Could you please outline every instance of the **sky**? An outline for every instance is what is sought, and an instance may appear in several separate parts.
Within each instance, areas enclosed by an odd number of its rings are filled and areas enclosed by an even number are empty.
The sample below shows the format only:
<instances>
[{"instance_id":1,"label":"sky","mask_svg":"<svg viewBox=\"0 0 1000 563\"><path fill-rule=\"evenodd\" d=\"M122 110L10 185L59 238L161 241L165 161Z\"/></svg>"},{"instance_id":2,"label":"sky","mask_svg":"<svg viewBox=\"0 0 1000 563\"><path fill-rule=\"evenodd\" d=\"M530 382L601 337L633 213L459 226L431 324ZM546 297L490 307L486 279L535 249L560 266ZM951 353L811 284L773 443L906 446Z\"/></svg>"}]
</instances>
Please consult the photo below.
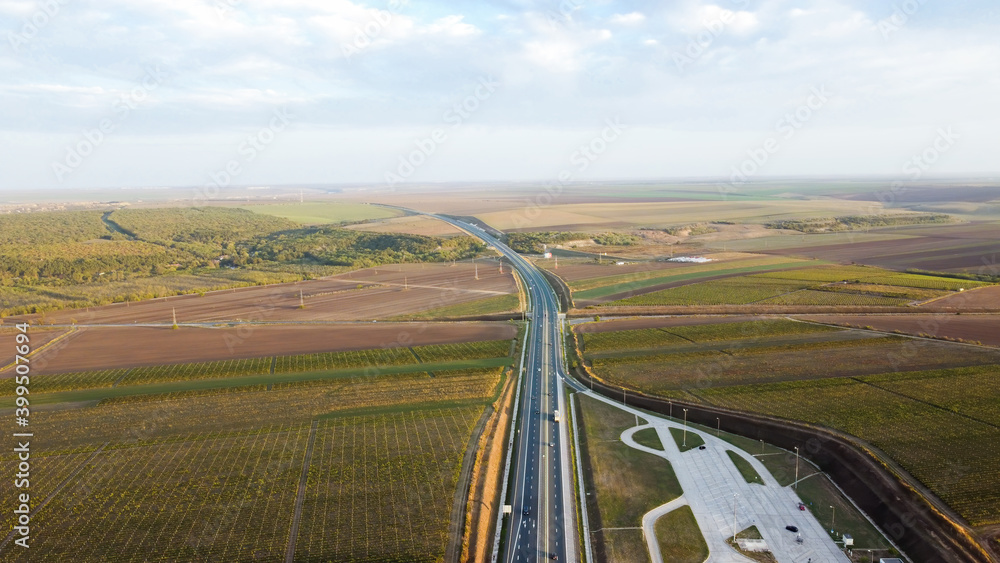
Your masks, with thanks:
<instances>
[{"instance_id":1,"label":"sky","mask_svg":"<svg viewBox=\"0 0 1000 563\"><path fill-rule=\"evenodd\" d=\"M0 190L161 186L247 186L361 183L400 185L439 182L648 180L701 177L748 181L786 175L885 175L913 180L934 176L996 173L1000 103L1000 9L994 0L756 0L678 1L502 0L469 2L305 0L0 0L0 186Z\"/></svg>"}]
</instances>

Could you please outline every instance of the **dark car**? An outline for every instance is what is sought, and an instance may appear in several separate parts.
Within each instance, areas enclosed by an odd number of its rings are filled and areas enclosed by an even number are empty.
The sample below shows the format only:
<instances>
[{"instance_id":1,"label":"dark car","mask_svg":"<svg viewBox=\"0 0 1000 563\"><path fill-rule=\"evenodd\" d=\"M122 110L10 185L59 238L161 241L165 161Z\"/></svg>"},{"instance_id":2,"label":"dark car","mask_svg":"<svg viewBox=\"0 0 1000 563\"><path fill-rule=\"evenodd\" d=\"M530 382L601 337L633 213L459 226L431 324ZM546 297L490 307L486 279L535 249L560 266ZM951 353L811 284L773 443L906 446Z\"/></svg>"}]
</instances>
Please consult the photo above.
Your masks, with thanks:
<instances>
[{"instance_id":1,"label":"dark car","mask_svg":"<svg viewBox=\"0 0 1000 563\"><path fill-rule=\"evenodd\" d=\"M699 450L705 450L706 448L706 446L705 445L701 445L700 447L699 445Z\"/></svg>"},{"instance_id":2,"label":"dark car","mask_svg":"<svg viewBox=\"0 0 1000 563\"><path fill-rule=\"evenodd\" d=\"M785 527L785 529L791 532L796 533L798 532L798 528L796 526L790 525Z\"/></svg>"},{"instance_id":3,"label":"dark car","mask_svg":"<svg viewBox=\"0 0 1000 563\"><path fill-rule=\"evenodd\" d=\"M526 508L525 508L522 513L522 514L526 516L530 515L530 509Z\"/></svg>"}]
</instances>

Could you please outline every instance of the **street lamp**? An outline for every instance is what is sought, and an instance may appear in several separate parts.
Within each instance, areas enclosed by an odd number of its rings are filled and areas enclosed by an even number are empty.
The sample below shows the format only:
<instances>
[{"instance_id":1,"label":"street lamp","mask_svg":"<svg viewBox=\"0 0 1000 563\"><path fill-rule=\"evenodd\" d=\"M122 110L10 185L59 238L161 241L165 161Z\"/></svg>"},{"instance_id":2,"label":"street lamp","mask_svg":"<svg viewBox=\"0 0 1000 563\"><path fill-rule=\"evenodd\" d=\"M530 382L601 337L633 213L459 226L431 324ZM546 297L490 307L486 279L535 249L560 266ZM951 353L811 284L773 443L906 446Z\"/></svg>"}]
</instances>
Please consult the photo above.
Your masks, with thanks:
<instances>
[{"instance_id":1,"label":"street lamp","mask_svg":"<svg viewBox=\"0 0 1000 563\"><path fill-rule=\"evenodd\" d=\"M669 409L669 415L671 419L672 417L672 401L668 401Z\"/></svg>"},{"instance_id":2,"label":"street lamp","mask_svg":"<svg viewBox=\"0 0 1000 563\"><path fill-rule=\"evenodd\" d=\"M734 510L733 533L733 540L734 544L736 543L737 529L737 513L738 493L734 493Z\"/></svg>"},{"instance_id":3,"label":"street lamp","mask_svg":"<svg viewBox=\"0 0 1000 563\"><path fill-rule=\"evenodd\" d=\"M762 439L760 439L761 449L761 455L765 454L764 453L764 443Z\"/></svg>"},{"instance_id":4,"label":"street lamp","mask_svg":"<svg viewBox=\"0 0 1000 563\"><path fill-rule=\"evenodd\" d=\"M682 447L686 447L686 416L688 411L687 407L683 409L684 415L684 421Z\"/></svg>"},{"instance_id":5,"label":"street lamp","mask_svg":"<svg viewBox=\"0 0 1000 563\"><path fill-rule=\"evenodd\" d=\"M793 487L797 491L797 487L799 468L799 447L794 447L796 455L795 474L795 481Z\"/></svg>"},{"instance_id":6,"label":"street lamp","mask_svg":"<svg viewBox=\"0 0 1000 563\"><path fill-rule=\"evenodd\" d=\"M718 417L716 418L717 422L717 437L719 437L721 429L721 425L720 418Z\"/></svg>"},{"instance_id":7,"label":"street lamp","mask_svg":"<svg viewBox=\"0 0 1000 563\"><path fill-rule=\"evenodd\" d=\"M831 527L835 529L835 506L833 506L831 505L830 507L832 511L832 520Z\"/></svg>"}]
</instances>

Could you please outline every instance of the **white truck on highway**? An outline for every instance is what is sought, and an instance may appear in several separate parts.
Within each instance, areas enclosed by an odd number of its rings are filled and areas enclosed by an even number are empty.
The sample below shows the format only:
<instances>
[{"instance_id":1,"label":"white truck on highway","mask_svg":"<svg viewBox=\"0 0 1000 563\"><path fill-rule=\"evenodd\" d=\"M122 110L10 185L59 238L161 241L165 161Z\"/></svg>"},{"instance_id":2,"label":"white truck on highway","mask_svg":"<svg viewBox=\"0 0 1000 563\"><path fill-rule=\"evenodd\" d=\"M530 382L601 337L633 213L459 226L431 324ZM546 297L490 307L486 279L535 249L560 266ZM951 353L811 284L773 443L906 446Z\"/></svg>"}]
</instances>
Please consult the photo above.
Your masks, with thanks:
<instances>
[{"instance_id":1,"label":"white truck on highway","mask_svg":"<svg viewBox=\"0 0 1000 563\"><path fill-rule=\"evenodd\" d=\"M558 410L555 410L554 413L554 422L560 422L560 415Z\"/></svg>"}]
</instances>

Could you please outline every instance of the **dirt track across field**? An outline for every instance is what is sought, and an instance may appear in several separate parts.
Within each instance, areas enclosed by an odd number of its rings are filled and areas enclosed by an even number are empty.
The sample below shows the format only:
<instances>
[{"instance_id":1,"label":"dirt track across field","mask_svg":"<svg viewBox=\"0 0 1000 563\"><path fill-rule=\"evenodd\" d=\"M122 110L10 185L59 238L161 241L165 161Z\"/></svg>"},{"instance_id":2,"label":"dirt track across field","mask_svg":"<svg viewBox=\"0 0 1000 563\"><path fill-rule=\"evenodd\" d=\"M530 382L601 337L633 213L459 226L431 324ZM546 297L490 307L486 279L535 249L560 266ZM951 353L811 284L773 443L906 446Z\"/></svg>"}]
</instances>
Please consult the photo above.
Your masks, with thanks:
<instances>
[{"instance_id":1,"label":"dirt track across field","mask_svg":"<svg viewBox=\"0 0 1000 563\"><path fill-rule=\"evenodd\" d=\"M491 323L349 323L325 326L244 326L236 328L202 328L182 327L178 329L138 327L83 327L63 346L42 352L33 362L46 366L37 375L69 372L270 356L353 350L379 347L412 346L471 341L509 339L516 336L516 326L505 322ZM12 370L7 370L1 377L12 377Z\"/></svg>"},{"instance_id":2,"label":"dirt track across field","mask_svg":"<svg viewBox=\"0 0 1000 563\"><path fill-rule=\"evenodd\" d=\"M365 269L320 280L210 292L203 295L188 295L124 304L52 312L44 315L44 322L51 324L97 324L172 323L175 310L177 323L197 323L235 321L339 321L383 319L516 292L516 287L508 266L501 275L496 260L480 262L476 280L476 267L473 263L445 264L407 264ZM6 324L25 319L39 321L38 315L4 318Z\"/></svg>"}]
</instances>

